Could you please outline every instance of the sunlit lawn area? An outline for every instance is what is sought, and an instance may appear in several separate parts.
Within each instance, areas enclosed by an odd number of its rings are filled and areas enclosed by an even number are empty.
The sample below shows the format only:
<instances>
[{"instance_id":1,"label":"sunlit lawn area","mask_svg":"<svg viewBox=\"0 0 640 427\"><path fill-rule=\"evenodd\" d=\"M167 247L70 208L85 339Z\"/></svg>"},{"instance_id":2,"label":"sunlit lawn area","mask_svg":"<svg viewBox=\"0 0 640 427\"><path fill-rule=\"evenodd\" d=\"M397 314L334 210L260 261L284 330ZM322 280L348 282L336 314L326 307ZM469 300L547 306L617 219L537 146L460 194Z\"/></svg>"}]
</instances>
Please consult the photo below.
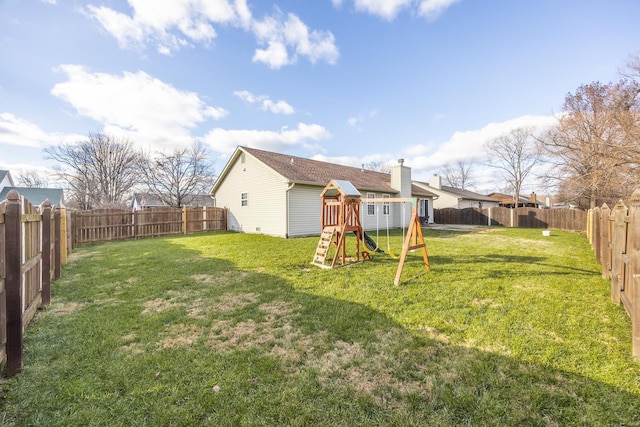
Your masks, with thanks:
<instances>
[{"instance_id":1,"label":"sunlit lawn area","mask_svg":"<svg viewBox=\"0 0 640 427\"><path fill-rule=\"evenodd\" d=\"M544 238L538 230L493 228L471 233L426 229L425 233L432 269L425 275L420 253L410 253L400 286L392 286L398 260L376 253L371 261L328 271L310 265L318 238L290 239L228 233L145 239L77 248L61 279L53 284L53 305L39 313L27 331L24 372L2 383L1 425L83 426L308 425L344 426L361 425L640 425L640 363L631 360L631 323L623 309L610 303L608 282L604 281L584 235L556 231ZM394 231L391 245L395 253L400 253L401 235Z\"/></svg>"}]
</instances>

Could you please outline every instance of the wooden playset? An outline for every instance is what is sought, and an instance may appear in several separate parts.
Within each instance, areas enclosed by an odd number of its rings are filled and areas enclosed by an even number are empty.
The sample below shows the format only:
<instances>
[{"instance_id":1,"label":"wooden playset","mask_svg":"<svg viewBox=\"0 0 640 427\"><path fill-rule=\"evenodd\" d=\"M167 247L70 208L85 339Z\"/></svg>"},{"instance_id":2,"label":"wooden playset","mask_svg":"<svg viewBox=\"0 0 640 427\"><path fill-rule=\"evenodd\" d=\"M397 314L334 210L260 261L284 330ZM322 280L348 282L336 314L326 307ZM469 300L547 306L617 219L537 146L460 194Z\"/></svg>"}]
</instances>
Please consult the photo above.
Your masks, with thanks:
<instances>
[{"instance_id":1,"label":"wooden playset","mask_svg":"<svg viewBox=\"0 0 640 427\"><path fill-rule=\"evenodd\" d=\"M322 233L312 263L322 268L335 268L339 259L342 266L370 258L371 248L367 249L365 241L366 234L363 229L360 218L360 210L362 199L360 192L348 181L340 180L331 180L321 193L322 203L321 223L322 227ZM403 245L398 267L394 281L395 286L399 284L406 257L409 251L420 249L426 270L430 268L428 256L417 211L418 199L414 198L367 198L366 203L411 203L412 211ZM355 237L355 257L347 257L347 233L353 233ZM335 244L335 251L331 251ZM327 259L331 260L329 265ZM333 252L333 257L329 256Z\"/></svg>"}]
</instances>

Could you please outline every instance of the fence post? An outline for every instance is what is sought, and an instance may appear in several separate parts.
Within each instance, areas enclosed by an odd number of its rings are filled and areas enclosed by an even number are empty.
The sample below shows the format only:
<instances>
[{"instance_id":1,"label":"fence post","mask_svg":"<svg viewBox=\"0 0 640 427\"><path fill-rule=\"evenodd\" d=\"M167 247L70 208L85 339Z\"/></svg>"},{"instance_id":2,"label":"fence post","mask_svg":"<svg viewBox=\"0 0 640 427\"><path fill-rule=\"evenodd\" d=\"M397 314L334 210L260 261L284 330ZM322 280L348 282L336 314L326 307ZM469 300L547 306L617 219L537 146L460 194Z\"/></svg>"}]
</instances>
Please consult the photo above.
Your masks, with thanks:
<instances>
[{"instance_id":1,"label":"fence post","mask_svg":"<svg viewBox=\"0 0 640 427\"><path fill-rule=\"evenodd\" d=\"M185 206L184 205L182 210L183 228L183 234L187 234L187 207Z\"/></svg>"},{"instance_id":2,"label":"fence post","mask_svg":"<svg viewBox=\"0 0 640 427\"><path fill-rule=\"evenodd\" d=\"M60 207L56 207L54 215L54 230L55 234L54 247L54 278L57 279L61 277L61 245L60 241L61 237L61 218Z\"/></svg>"},{"instance_id":3,"label":"fence post","mask_svg":"<svg viewBox=\"0 0 640 427\"><path fill-rule=\"evenodd\" d=\"M640 358L640 189L636 189L633 194L630 201L631 205L629 212L629 251L628 255L631 259L630 271L631 277L629 281L630 289L625 289L625 293L629 294L631 305L629 310L632 324L632 353L635 358Z\"/></svg>"},{"instance_id":4,"label":"fence post","mask_svg":"<svg viewBox=\"0 0 640 427\"><path fill-rule=\"evenodd\" d=\"M202 231L204 231L206 232L208 228L207 227L207 207L205 206L202 207L203 213L202 219L203 217Z\"/></svg>"},{"instance_id":5,"label":"fence post","mask_svg":"<svg viewBox=\"0 0 640 427\"><path fill-rule=\"evenodd\" d=\"M600 218L601 214L599 206L593 210L592 223L592 230L593 240L592 247L595 253L596 258L596 262L600 265L602 265L601 238L602 240L601 222Z\"/></svg>"},{"instance_id":6,"label":"fence post","mask_svg":"<svg viewBox=\"0 0 640 427\"><path fill-rule=\"evenodd\" d=\"M611 276L611 251L610 242L611 236L610 229L611 231L610 223L611 225L610 216L611 211L606 203L604 203L601 210L601 229L602 237L601 242L602 270L602 275L603 279L609 279Z\"/></svg>"},{"instance_id":7,"label":"fence post","mask_svg":"<svg viewBox=\"0 0 640 427\"><path fill-rule=\"evenodd\" d=\"M51 296L51 216L51 203L46 199L41 207L42 219L42 249L41 254L42 264L41 268L42 282L42 302L41 304L44 308L50 304Z\"/></svg>"},{"instance_id":8,"label":"fence post","mask_svg":"<svg viewBox=\"0 0 640 427\"><path fill-rule=\"evenodd\" d=\"M620 304L620 295L624 278L624 264L623 257L626 248L627 226L625 219L628 210L621 199L615 206L611 215L614 222L612 255L611 266L611 299L616 304Z\"/></svg>"},{"instance_id":9,"label":"fence post","mask_svg":"<svg viewBox=\"0 0 640 427\"><path fill-rule=\"evenodd\" d=\"M6 350L7 354L7 375L12 376L21 371L23 367L23 339L21 270L22 264L22 225L21 221L22 211L20 197L17 191L11 190L7 196L7 203L5 211L5 260L6 275L5 279L7 342Z\"/></svg>"}]
</instances>

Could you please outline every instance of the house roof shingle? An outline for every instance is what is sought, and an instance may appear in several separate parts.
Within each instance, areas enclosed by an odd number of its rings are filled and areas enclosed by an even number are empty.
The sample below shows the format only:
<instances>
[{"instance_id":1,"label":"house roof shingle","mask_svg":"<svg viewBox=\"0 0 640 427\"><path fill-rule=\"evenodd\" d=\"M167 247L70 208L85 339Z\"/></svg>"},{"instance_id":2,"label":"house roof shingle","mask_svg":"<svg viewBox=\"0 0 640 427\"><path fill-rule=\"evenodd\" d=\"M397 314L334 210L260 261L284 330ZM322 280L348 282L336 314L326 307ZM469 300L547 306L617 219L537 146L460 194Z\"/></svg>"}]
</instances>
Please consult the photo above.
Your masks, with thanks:
<instances>
[{"instance_id":1,"label":"house roof shingle","mask_svg":"<svg viewBox=\"0 0 640 427\"><path fill-rule=\"evenodd\" d=\"M250 154L290 181L296 183L318 185L324 186L332 179L337 179L349 181L357 188L365 190L372 190L391 193L398 192L390 186L390 174L352 167L272 152L246 147L239 148Z\"/></svg>"},{"instance_id":2,"label":"house roof shingle","mask_svg":"<svg viewBox=\"0 0 640 427\"><path fill-rule=\"evenodd\" d=\"M253 156L289 181L294 183L324 186L333 179L345 180L351 182L357 189L381 192L393 194L399 192L390 185L391 178L389 173L375 171L304 158L247 147L238 147L238 149ZM435 196L434 194L417 186L412 185L412 195L419 197ZM230 162L234 161L233 157ZM224 173L219 178L223 177Z\"/></svg>"}]
</instances>

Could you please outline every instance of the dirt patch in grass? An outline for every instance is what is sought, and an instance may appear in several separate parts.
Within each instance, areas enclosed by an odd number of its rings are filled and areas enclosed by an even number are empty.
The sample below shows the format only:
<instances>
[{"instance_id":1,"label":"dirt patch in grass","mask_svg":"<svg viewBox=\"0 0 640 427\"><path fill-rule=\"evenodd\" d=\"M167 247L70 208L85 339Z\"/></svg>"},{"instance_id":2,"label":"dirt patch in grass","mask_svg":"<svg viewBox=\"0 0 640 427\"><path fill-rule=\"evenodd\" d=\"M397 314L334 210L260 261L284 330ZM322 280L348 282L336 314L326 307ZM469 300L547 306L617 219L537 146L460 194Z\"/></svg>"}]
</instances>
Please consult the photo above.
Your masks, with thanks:
<instances>
[{"instance_id":1,"label":"dirt patch in grass","mask_svg":"<svg viewBox=\"0 0 640 427\"><path fill-rule=\"evenodd\" d=\"M216 283L225 284L240 281L247 277L250 273L241 271L234 270L229 271L220 272L214 275L212 274L204 274L192 275L190 278L199 283L206 284L211 284Z\"/></svg>"},{"instance_id":2,"label":"dirt patch in grass","mask_svg":"<svg viewBox=\"0 0 640 427\"><path fill-rule=\"evenodd\" d=\"M84 258L95 255L99 252L95 251L77 251L68 255L67 260L69 262L74 262L83 258Z\"/></svg>"},{"instance_id":3,"label":"dirt patch in grass","mask_svg":"<svg viewBox=\"0 0 640 427\"><path fill-rule=\"evenodd\" d=\"M360 393L370 396L379 404L388 404L393 401L399 401L396 397L427 390L432 387L433 381L414 381L397 378L394 374L397 364L396 357L392 355L390 349L397 348L398 340L406 339L407 335L400 331L380 331L377 341L368 343L339 341L332 342L329 333L325 331L307 335L294 326L294 319L300 307L290 302L276 300L258 305L265 318L261 320L250 320L238 322L231 320L219 320L212 325L205 343L215 351L224 353L237 350L260 349L267 349L269 355L279 358L283 366L289 373L295 374L307 368L319 372L319 382L326 387L350 388ZM240 307L248 301L254 302L258 299L255 294L225 295L226 308Z\"/></svg>"},{"instance_id":4,"label":"dirt patch in grass","mask_svg":"<svg viewBox=\"0 0 640 427\"><path fill-rule=\"evenodd\" d=\"M164 332L165 338L159 342L158 347L159 350L182 348L189 347L200 338L202 337L202 333L201 329L195 326L191 325L178 324L169 326Z\"/></svg>"},{"instance_id":5,"label":"dirt patch in grass","mask_svg":"<svg viewBox=\"0 0 640 427\"><path fill-rule=\"evenodd\" d=\"M309 344L303 338L301 333L292 327L291 322L296 311L296 305L283 301L273 301L259 305L259 310L264 313L264 319L260 321L251 320L235 323L229 320L222 320L215 322L212 326L208 342L209 346L217 351L224 352L236 349L245 349L253 347L265 347L278 348L273 352L288 360L297 360L297 358L284 353L298 352L297 345ZM250 304L257 303L260 295L253 293L244 294L225 294L214 308L217 312L228 312L241 309Z\"/></svg>"},{"instance_id":6,"label":"dirt patch in grass","mask_svg":"<svg viewBox=\"0 0 640 427\"><path fill-rule=\"evenodd\" d=\"M471 302L473 306L480 307L484 307L494 309L500 308L502 304L496 303L493 299L485 298L487 299L482 299L474 298Z\"/></svg>"},{"instance_id":7,"label":"dirt patch in grass","mask_svg":"<svg viewBox=\"0 0 640 427\"><path fill-rule=\"evenodd\" d=\"M62 303L52 304L50 307L50 313L57 315L63 315L72 313L80 309L84 308L84 305L79 303L73 302L69 302L67 303Z\"/></svg>"},{"instance_id":8,"label":"dirt patch in grass","mask_svg":"<svg viewBox=\"0 0 640 427\"><path fill-rule=\"evenodd\" d=\"M141 314L146 314L159 313L176 308L181 306L182 304L174 302L173 300L159 299L160 298L149 301L146 301L143 306L144 308Z\"/></svg>"},{"instance_id":9,"label":"dirt patch in grass","mask_svg":"<svg viewBox=\"0 0 640 427\"><path fill-rule=\"evenodd\" d=\"M144 346L140 343L134 341L138 338L134 333L130 333L120 338L124 345L120 347L120 351L121 350L129 355L136 355L140 354L145 353Z\"/></svg>"},{"instance_id":10,"label":"dirt patch in grass","mask_svg":"<svg viewBox=\"0 0 640 427\"><path fill-rule=\"evenodd\" d=\"M219 298L217 303L212 307L213 310L221 312L229 312L239 310L245 307L250 304L256 304L259 300L259 294L253 293L242 293L238 294L234 293L229 293L223 295Z\"/></svg>"}]
</instances>

